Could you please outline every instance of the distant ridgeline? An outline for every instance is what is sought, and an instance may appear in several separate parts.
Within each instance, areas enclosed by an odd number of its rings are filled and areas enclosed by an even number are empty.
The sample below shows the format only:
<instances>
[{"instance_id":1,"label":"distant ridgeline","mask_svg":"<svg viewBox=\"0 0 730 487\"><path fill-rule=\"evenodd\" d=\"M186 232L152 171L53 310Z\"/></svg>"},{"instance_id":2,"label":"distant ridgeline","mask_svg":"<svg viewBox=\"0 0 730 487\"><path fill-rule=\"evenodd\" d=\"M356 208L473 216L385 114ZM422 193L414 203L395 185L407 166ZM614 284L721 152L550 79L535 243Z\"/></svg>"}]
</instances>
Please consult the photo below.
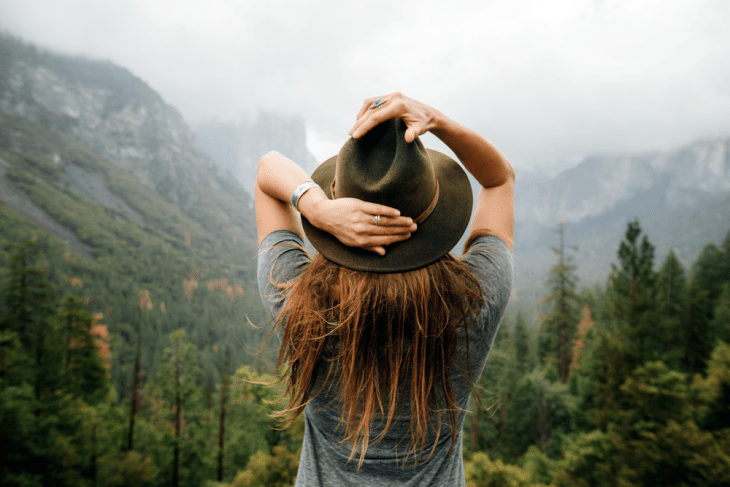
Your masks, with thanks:
<instances>
[{"instance_id":1,"label":"distant ridgeline","mask_svg":"<svg viewBox=\"0 0 730 487\"><path fill-rule=\"evenodd\" d=\"M730 229L730 136L698 140L665 152L593 155L553 178L537 175L523 175L518 173L516 182L515 281L519 301L535 302L541 296L548 271L554 260L550 247L558 246L558 235L555 230L561 220L565 222L565 244L578 246L574 261L582 286L588 287L605 280L616 255L622 233L628 223L638 217L644 230L656 247L656 265L673 249L683 265L690 266L708 243L720 244Z\"/></svg>"},{"instance_id":2,"label":"distant ridgeline","mask_svg":"<svg viewBox=\"0 0 730 487\"><path fill-rule=\"evenodd\" d=\"M226 355L233 370L243 364L255 364L266 369L271 356L253 354L269 332L251 327L266 323L256 288L255 273L257 247L252 197L240 184L197 147L194 135L177 111L148 86L125 69L109 63L56 54L0 34L0 269L5 277L13 247L35 237L57 297L73 293L83 299L90 313L101 313L111 336L111 377L119 394L127 395L138 334L142 336L142 367L149 375L157 372L163 349L169 345L168 333L184 328L198 351L205 378L216 384ZM297 139L299 153L306 153L303 139ZM281 120L283 128L295 130L287 120ZM269 126L277 121L269 115Z\"/></svg>"}]
</instances>

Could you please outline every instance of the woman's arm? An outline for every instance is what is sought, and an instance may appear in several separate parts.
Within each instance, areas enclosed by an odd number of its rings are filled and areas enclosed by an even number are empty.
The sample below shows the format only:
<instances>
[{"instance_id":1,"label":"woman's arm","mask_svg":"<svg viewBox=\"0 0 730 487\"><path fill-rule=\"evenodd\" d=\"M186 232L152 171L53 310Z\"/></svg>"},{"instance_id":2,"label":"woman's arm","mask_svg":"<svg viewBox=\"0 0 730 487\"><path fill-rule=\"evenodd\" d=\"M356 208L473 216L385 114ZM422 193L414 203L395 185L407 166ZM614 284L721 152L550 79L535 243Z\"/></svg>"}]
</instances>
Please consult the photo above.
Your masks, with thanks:
<instances>
[{"instance_id":1,"label":"woman's arm","mask_svg":"<svg viewBox=\"0 0 730 487\"><path fill-rule=\"evenodd\" d=\"M464 166L482 186L479 193L477 205L471 224L470 237L486 234L492 234L502 239L512 250L514 229L514 170L504 155L490 142L474 131L452 120L433 108L420 102L408 98L399 93L394 93L381 98L386 100L380 109L370 109L375 97L365 101L357 117L357 121L349 134L354 138L359 138L372 128L390 118L402 118L407 126L406 141L410 143L418 136L429 131L443 141L455 154Z\"/></svg>"},{"instance_id":2,"label":"woman's arm","mask_svg":"<svg viewBox=\"0 0 730 487\"><path fill-rule=\"evenodd\" d=\"M344 244L363 248L384 255L386 246L399 241L407 239L416 228L411 218L401 216L398 210L389 207L352 198L341 198L330 201L320 187L312 187L299 198L298 209L313 225L334 235ZM300 217L290 202L291 195L300 184L310 179L306 172L291 160L276 152L269 152L261 158L258 165L254 190L255 196L257 229L259 245L265 236L276 230L291 230L304 238ZM381 215L379 226L374 225L375 215Z\"/></svg>"}]
</instances>

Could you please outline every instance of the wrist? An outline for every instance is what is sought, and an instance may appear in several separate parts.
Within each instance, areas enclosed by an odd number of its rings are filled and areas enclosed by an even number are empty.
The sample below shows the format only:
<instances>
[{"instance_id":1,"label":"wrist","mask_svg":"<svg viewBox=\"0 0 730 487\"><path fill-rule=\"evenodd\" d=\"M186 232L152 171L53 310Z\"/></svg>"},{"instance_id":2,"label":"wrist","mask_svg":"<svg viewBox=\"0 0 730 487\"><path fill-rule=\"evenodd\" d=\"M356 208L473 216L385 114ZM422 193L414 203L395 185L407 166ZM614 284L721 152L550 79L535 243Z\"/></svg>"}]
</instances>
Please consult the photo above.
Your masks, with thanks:
<instances>
[{"instance_id":1,"label":"wrist","mask_svg":"<svg viewBox=\"0 0 730 487\"><path fill-rule=\"evenodd\" d=\"M329 200L323 190L318 186L309 189L301 195L297 208L301 215L311 222L314 226L319 228L318 217L322 212L321 208Z\"/></svg>"},{"instance_id":2,"label":"wrist","mask_svg":"<svg viewBox=\"0 0 730 487\"><path fill-rule=\"evenodd\" d=\"M442 113L434 108L430 108L429 118L426 124L426 131L434 133L437 132L445 127L446 123L449 119Z\"/></svg>"},{"instance_id":3,"label":"wrist","mask_svg":"<svg viewBox=\"0 0 730 487\"><path fill-rule=\"evenodd\" d=\"M292 193L290 198L290 202L295 209L299 210L299 201L304 194L309 190L318 186L314 181L310 180L306 180L295 189Z\"/></svg>"}]
</instances>

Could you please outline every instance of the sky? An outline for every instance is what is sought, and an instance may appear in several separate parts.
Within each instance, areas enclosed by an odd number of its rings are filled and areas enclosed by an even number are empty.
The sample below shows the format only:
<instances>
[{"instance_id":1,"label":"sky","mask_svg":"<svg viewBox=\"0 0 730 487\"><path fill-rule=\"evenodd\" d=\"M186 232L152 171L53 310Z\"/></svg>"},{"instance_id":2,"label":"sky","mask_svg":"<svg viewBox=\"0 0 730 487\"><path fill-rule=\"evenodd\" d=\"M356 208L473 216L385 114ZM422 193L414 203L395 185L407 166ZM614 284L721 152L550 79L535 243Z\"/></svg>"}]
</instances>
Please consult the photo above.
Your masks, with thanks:
<instances>
[{"instance_id":1,"label":"sky","mask_svg":"<svg viewBox=\"0 0 730 487\"><path fill-rule=\"evenodd\" d=\"M424 102L493 141L518 169L554 171L574 164L587 154L668 150L698 139L730 134L730 4L727 0L417 0L357 2L330 0L0 0L0 29L57 52L111 61L128 69L162 95L190 123L248 120L262 110L305 119L309 149L320 161L338 152L364 99L398 91ZM435 138L425 138L426 145L440 148Z\"/></svg>"}]
</instances>

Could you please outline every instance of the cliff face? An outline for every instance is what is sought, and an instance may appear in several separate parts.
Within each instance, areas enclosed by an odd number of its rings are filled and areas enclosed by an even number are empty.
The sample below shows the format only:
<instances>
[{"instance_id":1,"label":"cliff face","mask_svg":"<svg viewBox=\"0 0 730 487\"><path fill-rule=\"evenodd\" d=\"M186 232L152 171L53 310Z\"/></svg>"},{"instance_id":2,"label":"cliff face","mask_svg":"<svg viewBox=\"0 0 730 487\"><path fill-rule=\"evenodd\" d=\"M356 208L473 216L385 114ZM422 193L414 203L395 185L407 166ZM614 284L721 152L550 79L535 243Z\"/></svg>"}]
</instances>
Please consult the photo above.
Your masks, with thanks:
<instances>
[{"instance_id":1,"label":"cliff face","mask_svg":"<svg viewBox=\"0 0 730 487\"><path fill-rule=\"evenodd\" d=\"M248 191L252 190L256 172L256 166L260 157L271 150L275 150L298 163L309 173L313 172L318 163L306 148L305 122L301 119L287 119L273 113L260 113L253 120L236 123L224 123L212 122L193 125L198 147L213 158L215 162L230 173Z\"/></svg>"},{"instance_id":2,"label":"cliff face","mask_svg":"<svg viewBox=\"0 0 730 487\"><path fill-rule=\"evenodd\" d=\"M210 127L199 142L178 111L144 82L125 69L109 63L55 54L3 35L0 39L0 112L24 118L74 137L154 191L202 225L210 227L212 213L220 226L227 226L253 240L255 232L251 197L256 161L266 151L274 149L311 166L314 160L306 150L303 120L284 120L272 114L263 114L251 127L242 127L231 139L228 126ZM62 178L74 192L123 213L140 224L145 224L127 204L107 189L107 184L99 174L89 173L72 161L59 160ZM226 150L234 150L234 158L219 157Z\"/></svg>"},{"instance_id":3,"label":"cliff face","mask_svg":"<svg viewBox=\"0 0 730 487\"><path fill-rule=\"evenodd\" d=\"M660 265L671 248L685 265L691 264L706 244L722 242L730 229L730 136L699 141L665 152L592 156L553 178L535 176L517 177L516 192L515 259L518 263L514 286L535 301L544 293L543 283L556 258L548 249L558 244L555 229L560 221L565 221L566 244L580 247L575 254L575 262L582 285L589 286L596 282L605 282L628 221L638 218L644 233L656 247L656 265Z\"/></svg>"},{"instance_id":4,"label":"cliff face","mask_svg":"<svg viewBox=\"0 0 730 487\"><path fill-rule=\"evenodd\" d=\"M730 137L710 140L703 140L666 152L643 154L604 155L588 157L576 167L563 172L552 180L533 181L522 187L516 200L517 221L551 225L559 221L576 222L608 212L648 191L659 191L666 207L672 209L695 206L705 199L730 193Z\"/></svg>"},{"instance_id":5,"label":"cliff face","mask_svg":"<svg viewBox=\"0 0 730 487\"><path fill-rule=\"evenodd\" d=\"M211 162L193 150L194 137L177 111L163 101L161 97L143 82L124 69L108 63L55 55L6 41L12 51L11 62L6 64L0 110L39 122L50 123L88 143L95 151L136 175L142 183L157 185L174 166L196 165L209 166Z\"/></svg>"}]
</instances>

